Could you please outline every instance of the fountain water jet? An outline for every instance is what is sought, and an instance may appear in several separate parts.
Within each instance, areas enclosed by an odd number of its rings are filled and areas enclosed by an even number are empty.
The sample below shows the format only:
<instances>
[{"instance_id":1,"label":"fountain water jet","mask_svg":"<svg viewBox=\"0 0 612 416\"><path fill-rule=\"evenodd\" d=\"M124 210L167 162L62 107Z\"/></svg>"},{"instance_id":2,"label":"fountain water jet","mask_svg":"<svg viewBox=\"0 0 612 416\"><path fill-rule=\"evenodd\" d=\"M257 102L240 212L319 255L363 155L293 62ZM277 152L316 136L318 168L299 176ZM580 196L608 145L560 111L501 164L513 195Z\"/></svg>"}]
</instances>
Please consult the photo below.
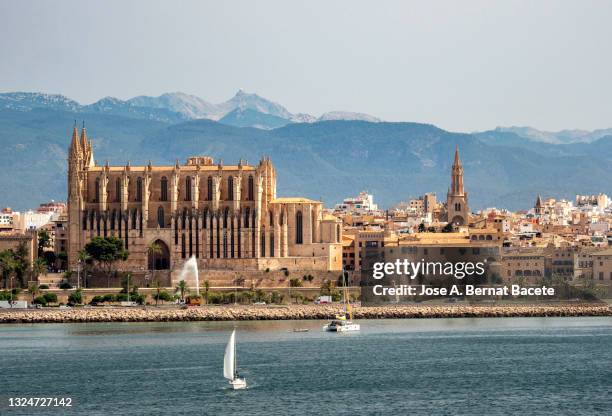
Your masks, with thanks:
<instances>
[{"instance_id":1,"label":"fountain water jet","mask_svg":"<svg viewBox=\"0 0 612 416\"><path fill-rule=\"evenodd\" d=\"M196 294L199 295L199 276L198 269L197 260L195 256L191 256L185 263L181 271L180 276L180 280L185 280L187 283L186 277L190 274L194 276L195 278Z\"/></svg>"}]
</instances>

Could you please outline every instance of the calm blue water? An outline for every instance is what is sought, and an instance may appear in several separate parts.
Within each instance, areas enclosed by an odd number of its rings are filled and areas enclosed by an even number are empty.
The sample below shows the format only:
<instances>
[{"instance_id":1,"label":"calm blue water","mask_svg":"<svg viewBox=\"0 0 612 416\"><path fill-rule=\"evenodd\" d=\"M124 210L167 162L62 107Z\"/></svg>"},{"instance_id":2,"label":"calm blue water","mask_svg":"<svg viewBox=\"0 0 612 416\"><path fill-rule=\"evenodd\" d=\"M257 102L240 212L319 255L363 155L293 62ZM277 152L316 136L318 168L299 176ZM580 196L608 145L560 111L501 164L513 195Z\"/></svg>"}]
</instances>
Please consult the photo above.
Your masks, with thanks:
<instances>
[{"instance_id":1,"label":"calm blue water","mask_svg":"<svg viewBox=\"0 0 612 416\"><path fill-rule=\"evenodd\" d=\"M362 320L362 333L346 335L323 333L320 321L237 322L239 366L252 387L247 391L231 392L222 376L223 349L234 323L131 323L0 326L0 395L3 401L0 414L29 415L56 414L116 415L201 414L220 415L245 414L348 415L463 414L467 415L612 414L612 318L513 318L509 319L391 320ZM70 409L6 409L7 396L72 396L75 405ZM311 329L308 333L289 332L298 327Z\"/></svg>"}]
</instances>

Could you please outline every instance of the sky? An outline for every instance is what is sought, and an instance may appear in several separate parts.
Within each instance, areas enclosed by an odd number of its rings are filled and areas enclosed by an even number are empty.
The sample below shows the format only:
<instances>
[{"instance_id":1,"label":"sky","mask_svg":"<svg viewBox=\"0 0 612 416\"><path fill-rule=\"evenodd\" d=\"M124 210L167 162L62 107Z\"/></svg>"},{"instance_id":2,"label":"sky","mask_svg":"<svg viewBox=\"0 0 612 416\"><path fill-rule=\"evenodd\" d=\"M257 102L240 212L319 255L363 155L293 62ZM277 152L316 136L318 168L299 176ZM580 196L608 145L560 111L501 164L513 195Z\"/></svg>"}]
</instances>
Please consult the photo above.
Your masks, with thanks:
<instances>
[{"instance_id":1,"label":"sky","mask_svg":"<svg viewBox=\"0 0 612 416\"><path fill-rule=\"evenodd\" d=\"M496 126L527 125L546 130L612 128L612 52L612 1L334 1L330 0L288 1L18 1L0 0L0 92L31 91L61 93L86 105L108 95L124 99L139 95L156 95L176 91L193 94L215 103L227 100L241 88L280 103L292 111L316 115L333 110L365 112L389 121L410 121L431 123L451 131L487 130Z\"/></svg>"}]
</instances>

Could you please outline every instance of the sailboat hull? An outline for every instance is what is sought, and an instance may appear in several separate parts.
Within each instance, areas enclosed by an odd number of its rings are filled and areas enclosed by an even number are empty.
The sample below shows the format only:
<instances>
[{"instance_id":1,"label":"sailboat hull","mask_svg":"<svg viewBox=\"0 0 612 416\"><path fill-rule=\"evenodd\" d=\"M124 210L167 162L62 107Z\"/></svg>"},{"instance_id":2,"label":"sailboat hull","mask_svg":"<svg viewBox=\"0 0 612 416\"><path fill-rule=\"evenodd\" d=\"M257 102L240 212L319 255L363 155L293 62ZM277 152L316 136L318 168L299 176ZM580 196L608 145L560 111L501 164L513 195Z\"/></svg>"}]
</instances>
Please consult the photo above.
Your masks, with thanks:
<instances>
[{"instance_id":1,"label":"sailboat hull","mask_svg":"<svg viewBox=\"0 0 612 416\"><path fill-rule=\"evenodd\" d=\"M247 388L246 379L236 378L234 379L229 381L230 386L235 390L240 390L245 389Z\"/></svg>"}]
</instances>

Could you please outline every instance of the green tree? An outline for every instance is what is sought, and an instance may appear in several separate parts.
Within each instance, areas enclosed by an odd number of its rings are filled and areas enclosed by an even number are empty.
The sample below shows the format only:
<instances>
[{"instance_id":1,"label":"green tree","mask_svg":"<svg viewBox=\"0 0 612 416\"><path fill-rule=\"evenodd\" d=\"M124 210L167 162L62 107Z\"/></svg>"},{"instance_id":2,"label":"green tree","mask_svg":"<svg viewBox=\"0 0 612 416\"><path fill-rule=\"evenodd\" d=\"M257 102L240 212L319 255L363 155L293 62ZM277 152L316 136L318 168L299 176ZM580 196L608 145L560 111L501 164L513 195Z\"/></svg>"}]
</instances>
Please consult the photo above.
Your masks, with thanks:
<instances>
[{"instance_id":1,"label":"green tree","mask_svg":"<svg viewBox=\"0 0 612 416\"><path fill-rule=\"evenodd\" d=\"M185 300L185 293L189 292L188 291L188 288L186 282L183 280L182 280L177 284L176 289L176 293L177 291L180 295L181 302Z\"/></svg>"},{"instance_id":2,"label":"green tree","mask_svg":"<svg viewBox=\"0 0 612 416\"><path fill-rule=\"evenodd\" d=\"M0 268L4 285L3 286L5 289L9 287L9 281L11 276L14 272L16 266L16 262L12 250L5 250L0 253Z\"/></svg>"},{"instance_id":3,"label":"green tree","mask_svg":"<svg viewBox=\"0 0 612 416\"><path fill-rule=\"evenodd\" d=\"M210 282L207 280L204 281L205 297L205 301L207 305L209 301L209 296Z\"/></svg>"},{"instance_id":4,"label":"green tree","mask_svg":"<svg viewBox=\"0 0 612 416\"><path fill-rule=\"evenodd\" d=\"M82 294L82 288L81 290L80 288L75 291L69 295L68 299L68 303L72 305L81 304L83 299Z\"/></svg>"},{"instance_id":5,"label":"green tree","mask_svg":"<svg viewBox=\"0 0 612 416\"><path fill-rule=\"evenodd\" d=\"M153 294L153 298L156 300L156 304L157 306L157 301L162 301L162 303L165 301L170 301L174 298L166 291L161 291L158 293Z\"/></svg>"},{"instance_id":6,"label":"green tree","mask_svg":"<svg viewBox=\"0 0 612 416\"><path fill-rule=\"evenodd\" d=\"M50 247L51 245L51 238L49 234L46 229L41 229L38 233L38 257L42 257L45 250L45 249Z\"/></svg>"},{"instance_id":7,"label":"green tree","mask_svg":"<svg viewBox=\"0 0 612 416\"><path fill-rule=\"evenodd\" d=\"M30 266L29 261L29 251L25 242L21 242L17 247L14 253L14 258L16 262L14 269L15 276L18 280L20 285L19 287L25 287L25 277L26 273Z\"/></svg>"},{"instance_id":8,"label":"green tree","mask_svg":"<svg viewBox=\"0 0 612 416\"><path fill-rule=\"evenodd\" d=\"M334 285L332 281L328 279L326 279L322 284L320 290L321 295L331 295L334 288Z\"/></svg>"},{"instance_id":9,"label":"green tree","mask_svg":"<svg viewBox=\"0 0 612 416\"><path fill-rule=\"evenodd\" d=\"M445 225L445 226L442 230L443 233L448 233L453 232L454 228L452 223L450 222Z\"/></svg>"},{"instance_id":10,"label":"green tree","mask_svg":"<svg viewBox=\"0 0 612 416\"><path fill-rule=\"evenodd\" d=\"M107 274L108 281L107 286L110 286L110 275L116 273L114 266L117 261L126 261L129 255L128 251L124 249L123 241L113 236L108 237L94 237L90 242L85 245L85 250L92 260L96 262Z\"/></svg>"},{"instance_id":11,"label":"green tree","mask_svg":"<svg viewBox=\"0 0 612 416\"><path fill-rule=\"evenodd\" d=\"M418 227L418 232L422 233L426 231L426 227L424 223L422 222L421 222Z\"/></svg>"},{"instance_id":12,"label":"green tree","mask_svg":"<svg viewBox=\"0 0 612 416\"><path fill-rule=\"evenodd\" d=\"M32 301L33 303L39 291L39 288L37 284L31 284L28 289L28 290L32 296Z\"/></svg>"},{"instance_id":13,"label":"green tree","mask_svg":"<svg viewBox=\"0 0 612 416\"><path fill-rule=\"evenodd\" d=\"M42 257L41 259L40 257L36 259L32 265L31 270L31 280L38 280L38 278L42 273L42 275L46 275L47 271L47 267L48 267L46 262Z\"/></svg>"},{"instance_id":14,"label":"green tree","mask_svg":"<svg viewBox=\"0 0 612 416\"><path fill-rule=\"evenodd\" d=\"M157 308L158 304L158 300L160 299L161 287L161 286L158 280L155 280L154 283L154 288L156 289L156 293L152 296L155 300L155 305Z\"/></svg>"}]
</instances>

